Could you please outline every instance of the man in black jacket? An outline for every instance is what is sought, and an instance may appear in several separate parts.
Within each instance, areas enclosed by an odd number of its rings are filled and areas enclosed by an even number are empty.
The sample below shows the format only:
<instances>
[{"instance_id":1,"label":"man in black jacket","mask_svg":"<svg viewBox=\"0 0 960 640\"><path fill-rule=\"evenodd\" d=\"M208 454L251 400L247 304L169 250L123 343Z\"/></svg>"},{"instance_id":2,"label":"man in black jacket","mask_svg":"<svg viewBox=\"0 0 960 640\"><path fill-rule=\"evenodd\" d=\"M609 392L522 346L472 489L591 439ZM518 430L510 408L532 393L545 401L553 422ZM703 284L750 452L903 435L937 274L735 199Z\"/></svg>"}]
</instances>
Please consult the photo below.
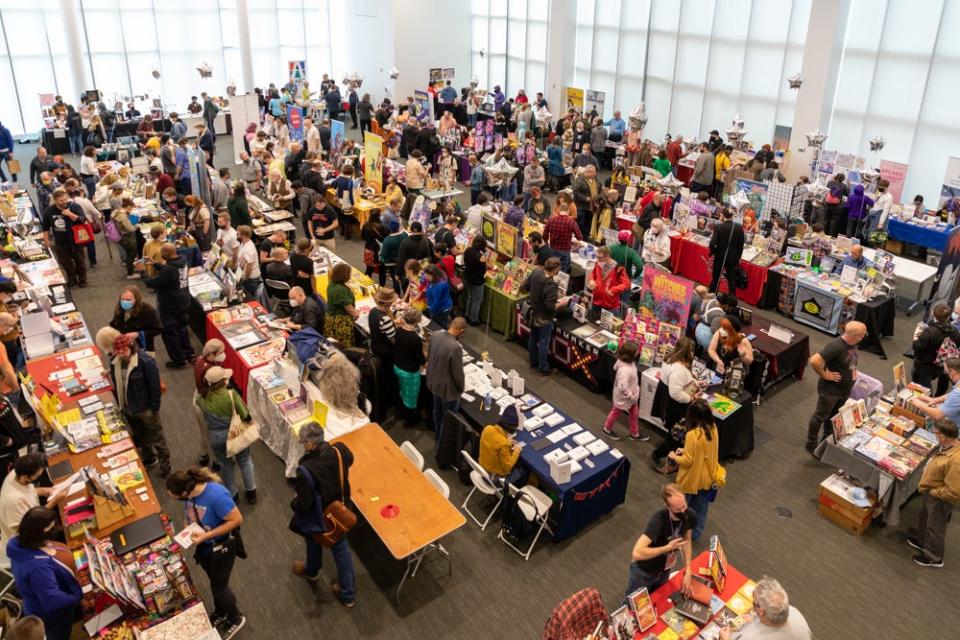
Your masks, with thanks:
<instances>
[{"instance_id":1,"label":"man in black jacket","mask_svg":"<svg viewBox=\"0 0 960 640\"><path fill-rule=\"evenodd\" d=\"M323 429L314 421L301 426L298 438L306 453L300 458L296 481L296 493L290 504L295 515L290 524L290 529L306 538L306 561L294 561L292 569L293 573L309 581L317 581L320 577L323 546L302 528L308 522L322 526L322 511L335 501L341 501L349 507L350 501L349 468L355 459L349 448L343 443L330 444L325 441ZM344 607L351 608L355 603L355 575L347 539L343 537L330 548L337 568L338 581L331 585L334 594Z\"/></svg>"},{"instance_id":2,"label":"man in black jacket","mask_svg":"<svg viewBox=\"0 0 960 640\"><path fill-rule=\"evenodd\" d=\"M716 292L721 278L721 272L725 272L730 292L734 293L736 288L734 273L739 266L740 259L744 246L745 238L742 226L734 222L732 218L732 211L725 207L721 212L723 221L715 226L709 247L710 254L713 258L712 277L710 287L710 292Z\"/></svg>"},{"instance_id":3,"label":"man in black jacket","mask_svg":"<svg viewBox=\"0 0 960 640\"><path fill-rule=\"evenodd\" d=\"M297 331L308 326L322 333L323 329L325 312L314 298L307 295L300 286L290 288L288 296L291 309L290 317L282 321L292 330Z\"/></svg>"},{"instance_id":4,"label":"man in black jacket","mask_svg":"<svg viewBox=\"0 0 960 640\"><path fill-rule=\"evenodd\" d=\"M931 388L930 396L938 397L946 393L949 389L949 379L942 365L938 366L937 360L941 347L946 339L950 339L954 347L960 347L960 332L950 323L951 309L948 304L938 303L933 309L931 322L913 340L914 361L912 371L912 381ZM941 363L947 358L954 356L946 353L950 349L945 349Z\"/></svg>"},{"instance_id":5,"label":"man in black jacket","mask_svg":"<svg viewBox=\"0 0 960 640\"><path fill-rule=\"evenodd\" d=\"M420 222L415 221L410 224L409 233L408 237L402 240L397 251L396 262L399 271L406 264L407 260L412 259L419 261L433 257L433 248L432 243L429 238L425 237L422 226ZM404 275L403 289L406 289L406 279Z\"/></svg>"},{"instance_id":6,"label":"man in black jacket","mask_svg":"<svg viewBox=\"0 0 960 640\"><path fill-rule=\"evenodd\" d=\"M44 212L41 225L44 243L47 247L51 247L51 235L54 254L59 264L65 273L68 287L78 286L87 287L87 271L84 245L76 244L72 227L76 224L81 224L86 221L82 210L79 205L73 202L65 189L59 188L52 193L53 204L49 205Z\"/></svg>"},{"instance_id":7,"label":"man in black jacket","mask_svg":"<svg viewBox=\"0 0 960 640\"><path fill-rule=\"evenodd\" d=\"M160 265L155 276L145 281L146 286L155 290L157 297L157 308L163 328L162 338L170 359L165 366L176 369L185 368L196 358L189 339L188 328L188 310L190 302L190 295L188 285L188 267L184 259L177 254L175 245L166 242L161 248L161 254L165 264Z\"/></svg>"},{"instance_id":8,"label":"man in black jacket","mask_svg":"<svg viewBox=\"0 0 960 640\"><path fill-rule=\"evenodd\" d=\"M288 153L284 161L284 166L286 177L289 181L294 181L300 179L300 173L301 165L305 158L306 154L306 150L299 142L291 142Z\"/></svg>"},{"instance_id":9,"label":"man in black jacket","mask_svg":"<svg viewBox=\"0 0 960 640\"><path fill-rule=\"evenodd\" d=\"M45 147L39 146L37 149L37 154L31 161L29 167L30 183L35 185L40 179L42 172L51 172L55 169L57 165L49 155Z\"/></svg>"},{"instance_id":10,"label":"man in black jacket","mask_svg":"<svg viewBox=\"0 0 960 640\"><path fill-rule=\"evenodd\" d=\"M521 288L522 292L529 292L529 303L531 307L530 324L530 334L528 342L529 361L531 368L536 368L538 373L543 376L551 375L554 371L548 364L549 346L557 311L569 302L569 297L560 298L555 276L560 272L560 260L556 257L549 257L542 268L536 268Z\"/></svg>"}]
</instances>

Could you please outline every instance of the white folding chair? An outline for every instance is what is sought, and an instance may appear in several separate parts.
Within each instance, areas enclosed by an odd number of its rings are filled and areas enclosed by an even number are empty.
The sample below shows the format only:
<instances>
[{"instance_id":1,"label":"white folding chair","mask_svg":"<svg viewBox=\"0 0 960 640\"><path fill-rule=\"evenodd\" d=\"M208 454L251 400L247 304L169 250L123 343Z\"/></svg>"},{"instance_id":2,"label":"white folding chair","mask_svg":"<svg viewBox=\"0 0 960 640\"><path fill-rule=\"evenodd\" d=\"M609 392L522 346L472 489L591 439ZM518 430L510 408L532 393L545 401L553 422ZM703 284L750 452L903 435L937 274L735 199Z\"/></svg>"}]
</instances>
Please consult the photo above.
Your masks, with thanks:
<instances>
[{"instance_id":1,"label":"white folding chair","mask_svg":"<svg viewBox=\"0 0 960 640\"><path fill-rule=\"evenodd\" d=\"M509 484L510 497L517 496L517 505L526 521L540 525L528 548L524 551L517 547L504 536L502 527L498 534L498 538L528 561L535 546L544 529L553 534L552 530L548 523L550 510L553 503L549 496L537 488L528 485L518 490L514 485Z\"/></svg>"},{"instance_id":2,"label":"white folding chair","mask_svg":"<svg viewBox=\"0 0 960 640\"><path fill-rule=\"evenodd\" d=\"M400 446L400 449L417 468L419 470L423 470L425 462L422 455L410 441L403 441Z\"/></svg>"},{"instance_id":3,"label":"white folding chair","mask_svg":"<svg viewBox=\"0 0 960 640\"><path fill-rule=\"evenodd\" d=\"M6 596L11 589L15 586L15 580L11 570L11 562L4 554L4 557L0 558L0 575L4 582L2 586L0 586L0 597Z\"/></svg>"},{"instance_id":4,"label":"white folding chair","mask_svg":"<svg viewBox=\"0 0 960 640\"><path fill-rule=\"evenodd\" d=\"M446 498L449 499L450 495L450 491L449 487L441 477L432 469L425 469L423 472L428 481Z\"/></svg>"},{"instance_id":5,"label":"white folding chair","mask_svg":"<svg viewBox=\"0 0 960 640\"><path fill-rule=\"evenodd\" d=\"M470 477L473 487L460 507L484 530L503 501L505 493L493 480L489 473L478 464L467 451L461 449L461 453L471 467ZM467 505L471 497L477 490L486 495L496 497L498 501L482 523L469 509Z\"/></svg>"}]
</instances>

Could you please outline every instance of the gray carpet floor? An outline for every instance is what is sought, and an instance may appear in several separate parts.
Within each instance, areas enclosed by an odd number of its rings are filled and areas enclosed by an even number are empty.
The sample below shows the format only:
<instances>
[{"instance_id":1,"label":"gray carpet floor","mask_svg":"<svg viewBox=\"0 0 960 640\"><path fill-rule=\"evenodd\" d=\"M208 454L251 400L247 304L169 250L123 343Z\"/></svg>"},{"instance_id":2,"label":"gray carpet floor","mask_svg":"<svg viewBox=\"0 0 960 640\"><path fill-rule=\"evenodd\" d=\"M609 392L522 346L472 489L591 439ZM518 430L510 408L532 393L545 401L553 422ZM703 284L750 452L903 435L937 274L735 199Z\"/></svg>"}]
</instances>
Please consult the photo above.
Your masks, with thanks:
<instances>
[{"instance_id":1,"label":"gray carpet floor","mask_svg":"<svg viewBox=\"0 0 960 640\"><path fill-rule=\"evenodd\" d=\"M400 609L392 598L402 570L367 528L350 534L358 583L358 604L351 611L340 607L322 580L318 588L291 575L290 562L302 556L302 541L288 531L290 489L284 478L282 462L260 442L253 449L260 500L256 506L241 505L249 559L238 562L231 581L248 622L240 638L538 638L555 604L583 587L596 586L611 612L623 596L632 546L654 510L660 508L659 488L665 479L648 468L644 457L660 439L656 434L650 443L619 442L633 464L626 502L606 517L564 543L541 542L528 563L496 539L496 526L482 532L471 522L443 541L453 558L453 577L448 579L445 564L428 561L406 586ZM756 426L770 436L751 457L728 466L728 483L711 509L705 534L721 537L731 563L749 577L775 576L789 593L790 601L804 613L817 639L953 636L957 623L955 590L960 572L960 533L955 525L948 533L946 567L937 570L915 567L904 536L914 526L920 506L915 498L906 506L900 527L871 527L862 538L851 535L817 514L817 485L833 471L804 452L805 427L816 401L815 377L809 374L801 381L787 380L769 392L755 412ZM169 388L160 411L176 469L193 463L198 447L193 414L186 409L194 388L191 370L163 372ZM528 387L597 432L609 408L609 399L592 393L560 373L548 379L530 377ZM100 239L100 265L90 273L90 286L74 293L93 333L110 319L119 291L127 284L119 259L110 260ZM916 319L898 311L896 336L884 341L889 361L868 353L860 356L861 370L891 385L891 367L907 349ZM500 367L527 371L525 349L479 327L468 329L463 341L488 352ZM386 424L395 441L410 440L431 460L432 432ZM774 314L777 322L810 335L812 351L826 343L828 336ZM337 240L341 255L355 266L361 264L362 244ZM459 506L467 491L450 472L441 473L452 488L451 500ZM161 495L161 502L177 523L182 522L182 504ZM230 140L221 136L217 167L229 163ZM210 603L207 577L191 563L195 580ZM25 167L34 153L30 145L18 145L16 152ZM336 574L328 554L323 569L331 580ZM785 506L793 517L779 518L776 508ZM161 346L157 361L167 360Z\"/></svg>"}]
</instances>

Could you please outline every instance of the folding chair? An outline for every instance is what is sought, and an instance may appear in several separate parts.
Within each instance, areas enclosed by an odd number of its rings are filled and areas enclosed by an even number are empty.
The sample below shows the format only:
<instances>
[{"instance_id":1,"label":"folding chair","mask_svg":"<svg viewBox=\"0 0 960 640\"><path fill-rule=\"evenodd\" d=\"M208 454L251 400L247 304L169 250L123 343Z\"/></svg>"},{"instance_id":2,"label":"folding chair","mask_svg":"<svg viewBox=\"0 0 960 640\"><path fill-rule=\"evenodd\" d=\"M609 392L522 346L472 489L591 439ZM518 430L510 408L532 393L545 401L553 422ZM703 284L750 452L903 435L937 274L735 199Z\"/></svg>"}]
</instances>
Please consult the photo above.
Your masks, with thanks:
<instances>
[{"instance_id":1,"label":"folding chair","mask_svg":"<svg viewBox=\"0 0 960 640\"><path fill-rule=\"evenodd\" d=\"M526 551L521 550L505 537L502 528L498 534L498 538L528 561L531 554L544 529L554 534L548 523L550 510L553 504L552 500L542 491L529 485L519 489L510 483L509 492L511 497L517 496L517 505L524 518L529 522L540 525Z\"/></svg>"},{"instance_id":2,"label":"folding chair","mask_svg":"<svg viewBox=\"0 0 960 640\"><path fill-rule=\"evenodd\" d=\"M423 471L424 465L424 459L422 455L410 441L403 441L400 446L401 451L406 455L418 470Z\"/></svg>"},{"instance_id":3,"label":"folding chair","mask_svg":"<svg viewBox=\"0 0 960 640\"><path fill-rule=\"evenodd\" d=\"M504 490L495 483L489 473L482 468L465 449L460 452L471 467L470 478L473 487L460 507L480 526L481 532L485 529L505 498ZM496 497L497 502L484 521L480 521L477 516L472 513L467 506L471 497L477 490L486 495Z\"/></svg>"},{"instance_id":4,"label":"folding chair","mask_svg":"<svg viewBox=\"0 0 960 640\"><path fill-rule=\"evenodd\" d=\"M441 554L448 563L448 577L452 575L452 561L449 553L440 542L436 541L429 543L406 558L407 565L403 576L397 588L396 599L398 607L400 603L400 592L405 582L408 577L415 577L424 558L429 554L435 551ZM426 478L438 491L444 498L449 499L449 488L434 470L426 469L423 473ZM419 452L407 441L401 444L401 448L409 457L409 453L403 446L408 444L419 457ZM423 467L423 460L421 455L420 460L420 466Z\"/></svg>"}]
</instances>

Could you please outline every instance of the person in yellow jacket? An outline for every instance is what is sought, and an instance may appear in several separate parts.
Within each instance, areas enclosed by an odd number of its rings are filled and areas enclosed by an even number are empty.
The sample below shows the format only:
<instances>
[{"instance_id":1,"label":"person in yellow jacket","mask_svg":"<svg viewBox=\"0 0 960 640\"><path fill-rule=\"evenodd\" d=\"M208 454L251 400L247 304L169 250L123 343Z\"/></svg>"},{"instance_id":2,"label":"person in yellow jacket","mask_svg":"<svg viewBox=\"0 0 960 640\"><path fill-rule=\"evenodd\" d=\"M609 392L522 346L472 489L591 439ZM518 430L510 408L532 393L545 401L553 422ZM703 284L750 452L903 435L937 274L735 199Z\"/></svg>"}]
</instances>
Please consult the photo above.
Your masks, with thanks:
<instances>
[{"instance_id":1,"label":"person in yellow jacket","mask_svg":"<svg viewBox=\"0 0 960 640\"><path fill-rule=\"evenodd\" d=\"M939 568L943 566L946 531L951 513L960 503L960 442L958 442L958 425L947 419L939 419L934 424L933 429L940 447L938 452L931 457L920 479L918 488L923 500L919 517L917 537L908 537L907 541L917 552L913 557L914 563L926 567Z\"/></svg>"},{"instance_id":2,"label":"person in yellow jacket","mask_svg":"<svg viewBox=\"0 0 960 640\"><path fill-rule=\"evenodd\" d=\"M495 476L505 479L518 488L526 484L529 473L523 466L517 466L523 444L515 441L514 436L519 424L519 414L516 405L508 405L496 425L489 425L484 428L481 435L479 446L479 458L478 462L486 471Z\"/></svg>"},{"instance_id":3,"label":"person in yellow jacket","mask_svg":"<svg viewBox=\"0 0 960 640\"><path fill-rule=\"evenodd\" d=\"M717 151L715 161L715 181L714 185L715 191L715 196L718 200L722 197L723 183L723 175L731 166L730 154L732 153L732 147L728 145L722 147Z\"/></svg>"},{"instance_id":4,"label":"person in yellow jacket","mask_svg":"<svg viewBox=\"0 0 960 640\"><path fill-rule=\"evenodd\" d=\"M693 540L698 540L705 527L709 505L716 497L716 488L725 484L725 469L720 466L718 458L719 444L719 437L710 406L704 399L696 399L688 408L685 418L687 430L684 442L684 447L668 454L669 458L679 466L675 483L684 491L688 504L697 514L697 523L692 535Z\"/></svg>"}]
</instances>

